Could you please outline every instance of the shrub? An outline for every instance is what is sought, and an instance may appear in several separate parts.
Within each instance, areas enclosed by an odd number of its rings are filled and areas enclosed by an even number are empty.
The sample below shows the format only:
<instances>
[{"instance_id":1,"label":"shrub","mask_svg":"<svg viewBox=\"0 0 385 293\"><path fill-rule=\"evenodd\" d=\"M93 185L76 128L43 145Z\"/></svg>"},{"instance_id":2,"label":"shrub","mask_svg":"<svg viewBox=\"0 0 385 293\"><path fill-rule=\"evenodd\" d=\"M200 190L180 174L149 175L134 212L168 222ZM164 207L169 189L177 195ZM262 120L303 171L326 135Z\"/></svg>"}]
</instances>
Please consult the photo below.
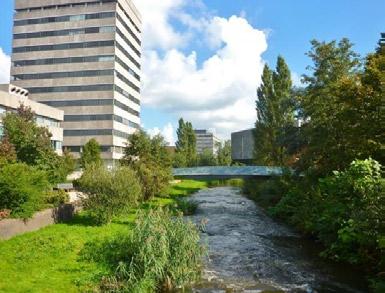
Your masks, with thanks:
<instances>
[{"instance_id":1,"label":"shrub","mask_svg":"<svg viewBox=\"0 0 385 293\"><path fill-rule=\"evenodd\" d=\"M326 248L322 255L337 260L357 264L365 264L369 270L385 269L385 183L381 176L381 164L371 159L353 161L345 171L333 171L333 175L319 179L317 183L311 183L312 179L306 177L300 180L292 181L291 186L279 202L270 210L274 215L287 220L305 232L313 234L322 241Z\"/></svg>"},{"instance_id":2,"label":"shrub","mask_svg":"<svg viewBox=\"0 0 385 293\"><path fill-rule=\"evenodd\" d=\"M188 200L181 198L176 198L176 210L186 216L191 215L193 215L196 211L198 207L198 203L194 201Z\"/></svg>"},{"instance_id":3,"label":"shrub","mask_svg":"<svg viewBox=\"0 0 385 293\"><path fill-rule=\"evenodd\" d=\"M87 167L82 176L77 182L77 184L81 191L85 192L87 195L83 200L84 207L95 220L97 224L104 224L110 222L114 216L122 214L138 204L141 198L141 187L134 171L127 167L121 167L109 172L104 166L91 164Z\"/></svg>"},{"instance_id":4,"label":"shrub","mask_svg":"<svg viewBox=\"0 0 385 293\"><path fill-rule=\"evenodd\" d=\"M11 209L11 216L15 217L28 218L32 216L34 212L42 208L42 205L44 201L44 195L50 187L45 172L41 171L22 163L17 163L13 164L7 164L0 168L0 209Z\"/></svg>"},{"instance_id":5,"label":"shrub","mask_svg":"<svg viewBox=\"0 0 385 293\"><path fill-rule=\"evenodd\" d=\"M82 168L86 168L89 164L99 165L102 163L101 154L101 148L99 143L94 139L90 139L83 147L82 154L81 152L80 164Z\"/></svg>"},{"instance_id":6,"label":"shrub","mask_svg":"<svg viewBox=\"0 0 385 293\"><path fill-rule=\"evenodd\" d=\"M138 214L136 225L131 234L118 237L105 243L90 243L84 252L85 257L104 262L112 267L114 275L106 278L101 282L102 291L115 292L156 292L185 285L199 278L201 270L201 263L204 250L199 243L200 238L198 230L192 222L186 222L182 216L173 217L169 210L157 209L159 210L142 211Z\"/></svg>"},{"instance_id":7,"label":"shrub","mask_svg":"<svg viewBox=\"0 0 385 293\"><path fill-rule=\"evenodd\" d=\"M50 191L46 194L45 201L47 204L51 204L55 206L55 207L68 202L69 201L69 197L68 193L63 190L52 190L54 191Z\"/></svg>"},{"instance_id":8,"label":"shrub","mask_svg":"<svg viewBox=\"0 0 385 293\"><path fill-rule=\"evenodd\" d=\"M171 171L171 157L169 152L167 151L166 146L167 145L162 136L158 135L152 138L145 131L139 131L132 134L129 139L129 143L125 149L125 153L124 157L121 161L122 165L127 165L136 171L143 188L143 195L145 200L149 199L157 195L163 195L166 193L169 182L172 178Z\"/></svg>"}]
</instances>

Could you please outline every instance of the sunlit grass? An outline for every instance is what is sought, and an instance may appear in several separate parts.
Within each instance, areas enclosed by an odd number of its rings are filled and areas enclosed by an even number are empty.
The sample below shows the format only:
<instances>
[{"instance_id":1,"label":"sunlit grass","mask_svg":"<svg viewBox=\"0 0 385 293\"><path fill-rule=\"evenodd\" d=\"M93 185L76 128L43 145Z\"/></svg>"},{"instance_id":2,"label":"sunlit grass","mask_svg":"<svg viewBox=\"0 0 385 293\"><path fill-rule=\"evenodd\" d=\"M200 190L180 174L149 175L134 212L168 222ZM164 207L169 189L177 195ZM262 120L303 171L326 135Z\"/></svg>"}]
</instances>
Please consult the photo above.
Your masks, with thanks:
<instances>
[{"instance_id":1,"label":"sunlit grass","mask_svg":"<svg viewBox=\"0 0 385 293\"><path fill-rule=\"evenodd\" d=\"M107 272L107 268L102 264L79 258L79 253L87 242L105 239L121 233L128 233L133 227L137 210L133 210L130 214L116 219L110 224L102 226L95 226L85 214L78 215L69 223L52 225L35 232L27 233L13 238L7 241L0 241L0 292L82 292L92 290L97 284L101 276ZM148 209L152 207L163 206L177 203L175 197L185 196L208 186L206 182L187 180L176 184L172 184L169 191L170 197L166 198L155 198L151 201L143 204L140 209Z\"/></svg>"}]
</instances>

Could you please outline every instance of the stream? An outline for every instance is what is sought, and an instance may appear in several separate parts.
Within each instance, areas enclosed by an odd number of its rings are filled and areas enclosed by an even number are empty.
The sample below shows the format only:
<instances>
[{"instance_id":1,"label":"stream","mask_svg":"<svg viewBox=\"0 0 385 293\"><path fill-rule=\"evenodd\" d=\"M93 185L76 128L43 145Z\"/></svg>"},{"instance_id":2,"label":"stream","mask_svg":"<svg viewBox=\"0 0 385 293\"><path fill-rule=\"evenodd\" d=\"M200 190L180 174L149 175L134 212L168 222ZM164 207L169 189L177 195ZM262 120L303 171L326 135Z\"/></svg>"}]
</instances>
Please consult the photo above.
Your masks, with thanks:
<instances>
[{"instance_id":1,"label":"stream","mask_svg":"<svg viewBox=\"0 0 385 293\"><path fill-rule=\"evenodd\" d=\"M288 227L271 219L265 212L252 201L243 196L238 188L228 187L218 187L199 191L189 199L199 204L195 215L188 217L197 224L206 223L202 231L202 242L208 249L202 281L186 291L191 292L244 292L248 293L257 292L367 292L367 285L363 274L346 265L338 265L325 261L319 257L320 248L313 242L305 239Z\"/></svg>"}]
</instances>

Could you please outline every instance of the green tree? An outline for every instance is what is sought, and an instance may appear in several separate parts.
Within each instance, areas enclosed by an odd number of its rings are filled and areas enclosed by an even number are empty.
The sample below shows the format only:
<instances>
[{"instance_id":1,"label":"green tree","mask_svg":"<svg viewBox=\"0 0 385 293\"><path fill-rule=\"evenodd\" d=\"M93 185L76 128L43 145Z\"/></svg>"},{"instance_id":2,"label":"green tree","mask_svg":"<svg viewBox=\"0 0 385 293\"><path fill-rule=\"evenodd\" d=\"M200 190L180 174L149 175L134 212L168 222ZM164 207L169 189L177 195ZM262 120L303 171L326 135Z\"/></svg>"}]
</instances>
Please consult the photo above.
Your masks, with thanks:
<instances>
[{"instance_id":1,"label":"green tree","mask_svg":"<svg viewBox=\"0 0 385 293\"><path fill-rule=\"evenodd\" d=\"M312 50L306 54L313 60L313 66L307 67L312 71L310 75L302 76L307 88L301 98L301 104L306 122L302 128L302 133L305 138L306 144L298 165L302 171L311 168L316 174L326 175L335 170L341 170L348 166L349 162L357 158L364 158L368 153L364 150L369 146L362 143L362 138L366 136L364 132L369 131L365 119L374 112L365 106L365 102L371 103L366 94L360 78L361 63L358 55L352 49L352 45L347 39L343 39L339 42L333 41L328 43L312 40Z\"/></svg>"},{"instance_id":2,"label":"green tree","mask_svg":"<svg viewBox=\"0 0 385 293\"><path fill-rule=\"evenodd\" d=\"M177 131L176 153L175 157L178 159L173 164L177 167L187 167L195 166L197 161L196 146L196 136L191 122L185 122L182 117L179 120L179 125Z\"/></svg>"},{"instance_id":3,"label":"green tree","mask_svg":"<svg viewBox=\"0 0 385 293\"><path fill-rule=\"evenodd\" d=\"M219 143L218 146L217 157L218 165L221 166L230 166L232 162L231 153L231 142L232 141L228 140L223 143L225 144Z\"/></svg>"},{"instance_id":4,"label":"green tree","mask_svg":"<svg viewBox=\"0 0 385 293\"><path fill-rule=\"evenodd\" d=\"M64 168L66 173L69 174L75 170L76 165L76 161L74 157L66 147L63 152L63 160Z\"/></svg>"},{"instance_id":5,"label":"green tree","mask_svg":"<svg viewBox=\"0 0 385 293\"><path fill-rule=\"evenodd\" d=\"M29 165L37 165L38 161L42 159L45 155L53 152L50 139L51 135L47 128L37 126L34 118L34 114L30 108L26 107L22 104L15 113L9 112L6 114L3 120L4 130L4 134L15 149L18 161L23 162Z\"/></svg>"},{"instance_id":6,"label":"green tree","mask_svg":"<svg viewBox=\"0 0 385 293\"><path fill-rule=\"evenodd\" d=\"M99 165L102 164L101 153L101 149L99 143L94 139L90 139L83 147L81 155L80 162L82 168L87 168L88 165L93 164Z\"/></svg>"},{"instance_id":7,"label":"green tree","mask_svg":"<svg viewBox=\"0 0 385 293\"><path fill-rule=\"evenodd\" d=\"M201 166L216 166L217 164L217 159L214 155L211 149L204 149L202 153L198 155L198 165Z\"/></svg>"},{"instance_id":8,"label":"green tree","mask_svg":"<svg viewBox=\"0 0 385 293\"><path fill-rule=\"evenodd\" d=\"M164 139L161 135L157 135L152 138L144 131L142 130L134 133L129 137L129 142L126 147L124 156L121 161L123 165L127 165L135 170L140 179L143 193L145 200L149 199L156 195L160 195L165 192L171 178L171 156L166 147L167 145Z\"/></svg>"},{"instance_id":9,"label":"green tree","mask_svg":"<svg viewBox=\"0 0 385 293\"><path fill-rule=\"evenodd\" d=\"M4 130L5 137L15 150L17 161L25 163L31 166L35 166L39 169L46 171L50 182L54 184L65 180L68 173L65 167L63 158L56 154L51 145L51 135L47 128L38 126L35 121L35 113L28 107L21 105L15 113L7 113L3 120Z\"/></svg>"},{"instance_id":10,"label":"green tree","mask_svg":"<svg viewBox=\"0 0 385 293\"><path fill-rule=\"evenodd\" d=\"M277 165L282 166L286 164L288 160L288 154L285 146L283 143L287 127L294 125L294 105L292 97L292 84L290 71L284 59L280 55L277 59L276 71L272 71L266 64L262 75L262 83L257 92L257 99L256 104L257 116L256 127L254 132L255 140L255 159L257 164L268 165Z\"/></svg>"}]
</instances>

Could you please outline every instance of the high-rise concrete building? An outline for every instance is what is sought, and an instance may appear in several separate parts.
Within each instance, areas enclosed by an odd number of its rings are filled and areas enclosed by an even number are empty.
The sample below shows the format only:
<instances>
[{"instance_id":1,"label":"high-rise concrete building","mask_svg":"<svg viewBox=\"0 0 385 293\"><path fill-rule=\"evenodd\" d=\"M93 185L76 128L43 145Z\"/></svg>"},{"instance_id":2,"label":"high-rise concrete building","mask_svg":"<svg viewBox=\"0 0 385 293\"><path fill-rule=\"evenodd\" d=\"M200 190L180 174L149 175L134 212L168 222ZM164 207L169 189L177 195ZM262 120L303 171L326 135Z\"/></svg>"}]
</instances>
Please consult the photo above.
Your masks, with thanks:
<instances>
[{"instance_id":1,"label":"high-rise concrete building","mask_svg":"<svg viewBox=\"0 0 385 293\"><path fill-rule=\"evenodd\" d=\"M218 145L221 141L211 132L207 130L203 130L199 129L201 130L194 130L196 138L196 150L198 154L202 154L205 150L209 150L212 154L216 154L218 149Z\"/></svg>"},{"instance_id":2,"label":"high-rise concrete building","mask_svg":"<svg viewBox=\"0 0 385 293\"><path fill-rule=\"evenodd\" d=\"M232 159L233 161L245 164L252 164L254 157L254 135L253 133L254 129L249 129L245 130L232 133L231 137Z\"/></svg>"},{"instance_id":3,"label":"high-rise concrete building","mask_svg":"<svg viewBox=\"0 0 385 293\"><path fill-rule=\"evenodd\" d=\"M91 138L95 138L102 146L102 157L110 164L122 157L123 148L126 144L128 135L140 127L141 25L141 15L130 0L15 0L15 7L11 77L13 83L28 90L31 99L64 110L64 140L63 147L67 148L76 155L80 153L84 144Z\"/></svg>"}]
</instances>

